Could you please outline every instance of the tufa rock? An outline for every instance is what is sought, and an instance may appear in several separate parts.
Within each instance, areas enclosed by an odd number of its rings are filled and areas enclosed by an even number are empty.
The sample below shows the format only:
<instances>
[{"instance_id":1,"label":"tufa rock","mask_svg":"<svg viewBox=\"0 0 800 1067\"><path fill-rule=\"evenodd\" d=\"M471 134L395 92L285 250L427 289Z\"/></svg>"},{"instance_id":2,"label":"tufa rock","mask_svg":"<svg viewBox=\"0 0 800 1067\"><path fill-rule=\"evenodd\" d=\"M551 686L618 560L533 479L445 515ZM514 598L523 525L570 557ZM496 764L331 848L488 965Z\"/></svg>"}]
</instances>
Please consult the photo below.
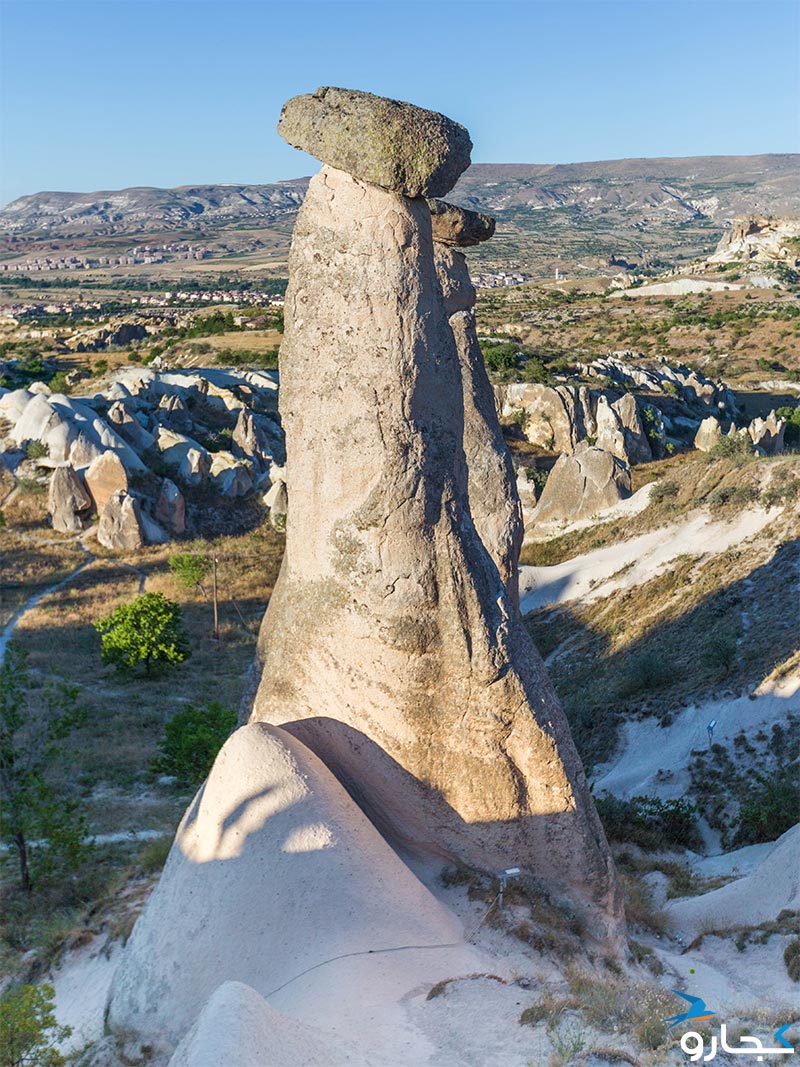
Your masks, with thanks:
<instances>
[{"instance_id":1,"label":"tufa rock","mask_svg":"<svg viewBox=\"0 0 800 1067\"><path fill-rule=\"evenodd\" d=\"M94 502L96 513L101 515L105 505L112 493L120 491L127 492L129 486L127 474L124 466L119 458L114 452L109 451L103 453L92 461L85 473L86 484Z\"/></svg>"},{"instance_id":2,"label":"tufa rock","mask_svg":"<svg viewBox=\"0 0 800 1067\"><path fill-rule=\"evenodd\" d=\"M719 421L713 416L709 416L701 422L694 439L694 445L695 449L705 452L710 452L720 440L722 436L722 430Z\"/></svg>"},{"instance_id":3,"label":"tufa rock","mask_svg":"<svg viewBox=\"0 0 800 1067\"><path fill-rule=\"evenodd\" d=\"M561 520L572 521L590 517L630 496L632 491L630 470L620 459L609 452L596 447L584 447L571 454L563 454L556 462L547 479L538 504L532 516L534 522Z\"/></svg>"},{"instance_id":4,"label":"tufa rock","mask_svg":"<svg viewBox=\"0 0 800 1067\"><path fill-rule=\"evenodd\" d=\"M288 505L288 496L286 484L286 472L284 468L273 465L270 470L271 485L268 491L264 494L263 501L270 513L270 521L274 528L281 530L285 528Z\"/></svg>"},{"instance_id":5,"label":"tufa rock","mask_svg":"<svg viewBox=\"0 0 800 1067\"><path fill-rule=\"evenodd\" d=\"M605 394L598 397L596 411L596 444L598 448L611 453L628 465L652 461L652 452L642 425L635 398L630 394L625 394L618 400L610 404Z\"/></svg>"},{"instance_id":6,"label":"tufa rock","mask_svg":"<svg viewBox=\"0 0 800 1067\"><path fill-rule=\"evenodd\" d=\"M455 206L439 199L431 198L428 202L432 218L432 230L434 241L445 245L461 247L473 246L491 238L495 231L495 220L488 216Z\"/></svg>"},{"instance_id":7,"label":"tufa rock","mask_svg":"<svg viewBox=\"0 0 800 1067\"><path fill-rule=\"evenodd\" d=\"M478 535L498 569L499 575L514 602L518 606L518 560L524 532L521 507L511 460L498 419L491 386L477 336L474 312L475 292L471 284L465 255L437 242L434 246L434 259L438 278L443 292L445 308L454 337L460 366L463 392L463 447L467 465L469 510Z\"/></svg>"},{"instance_id":8,"label":"tufa rock","mask_svg":"<svg viewBox=\"0 0 800 1067\"><path fill-rule=\"evenodd\" d=\"M70 463L54 468L49 487L48 508L51 518L53 530L64 533L80 532L85 526L80 516L89 512L92 507L92 500L83 485L79 476Z\"/></svg>"},{"instance_id":9,"label":"tufa rock","mask_svg":"<svg viewBox=\"0 0 800 1067\"><path fill-rule=\"evenodd\" d=\"M124 490L117 490L110 495L100 516L97 534L98 543L113 551L134 551L142 547L145 539L141 524L138 502Z\"/></svg>"},{"instance_id":10,"label":"tufa rock","mask_svg":"<svg viewBox=\"0 0 800 1067\"><path fill-rule=\"evenodd\" d=\"M261 466L270 461L271 455L271 449L264 434L255 419L253 414L244 407L239 413L232 437L233 450L235 454L252 460Z\"/></svg>"},{"instance_id":11,"label":"tufa rock","mask_svg":"<svg viewBox=\"0 0 800 1067\"><path fill-rule=\"evenodd\" d=\"M266 1064L329 1067L334 1064L344 1067L357 1062L340 1043L313 1027L290 1016L277 1011L252 987L237 981L226 981L217 988L204 1007L197 1020L180 1042L167 1067L223 1067L262 1067Z\"/></svg>"},{"instance_id":12,"label":"tufa rock","mask_svg":"<svg viewBox=\"0 0 800 1067\"><path fill-rule=\"evenodd\" d=\"M319 754L383 832L412 850L492 872L512 861L522 867L524 880L583 915L588 933L616 951L623 931L622 907L611 858L561 706L470 508L474 499L465 456L470 434L462 365L436 270L428 203L401 197L326 166L310 183L293 235L282 349L280 406L286 439L289 507L283 564L261 628L258 649L261 677L251 719L281 725Z\"/></svg>"},{"instance_id":13,"label":"tufa rock","mask_svg":"<svg viewBox=\"0 0 800 1067\"><path fill-rule=\"evenodd\" d=\"M233 980L245 983L263 998L308 969L315 971L304 984L303 998L318 1011L336 1001L358 1021L368 990L371 1008L398 998L413 984L474 969L475 954L467 945L408 959L409 975L387 976L385 956L370 951L396 945L446 945L463 941L459 922L425 887L382 838L321 760L287 732L258 723L237 729L222 748L205 783L183 817L161 877L129 939L113 979L106 1017L112 1029L137 1032L159 1047L173 1046L191 1027L220 983ZM316 967L325 960L353 953L364 955L350 972ZM306 1062L278 1059L273 1048L263 1064ZM241 1061L209 1059L201 1062L226 1067Z\"/></svg>"},{"instance_id":14,"label":"tufa rock","mask_svg":"<svg viewBox=\"0 0 800 1067\"><path fill-rule=\"evenodd\" d=\"M765 419L758 417L752 420L747 429L754 446L766 455L776 455L782 453L784 449L785 420L777 418L776 413L773 409Z\"/></svg>"},{"instance_id":15,"label":"tufa rock","mask_svg":"<svg viewBox=\"0 0 800 1067\"><path fill-rule=\"evenodd\" d=\"M354 177L410 197L438 197L448 192L469 165L472 145L467 129L440 114L406 103L355 90L323 86L311 94L293 97L283 106L277 130L289 144Z\"/></svg>"},{"instance_id":16,"label":"tufa rock","mask_svg":"<svg viewBox=\"0 0 800 1067\"><path fill-rule=\"evenodd\" d=\"M595 401L587 386L563 386L553 387L540 384L512 384L496 387L496 397L501 416L508 417L521 410L527 415L523 432L529 442L550 451L569 452L588 436L595 436L597 430L594 411Z\"/></svg>"},{"instance_id":17,"label":"tufa rock","mask_svg":"<svg viewBox=\"0 0 800 1067\"><path fill-rule=\"evenodd\" d=\"M155 517L161 523L173 534L179 535L185 532L186 525L185 518L185 501L183 495L177 486L170 479L165 478L162 482L155 508Z\"/></svg>"}]
</instances>

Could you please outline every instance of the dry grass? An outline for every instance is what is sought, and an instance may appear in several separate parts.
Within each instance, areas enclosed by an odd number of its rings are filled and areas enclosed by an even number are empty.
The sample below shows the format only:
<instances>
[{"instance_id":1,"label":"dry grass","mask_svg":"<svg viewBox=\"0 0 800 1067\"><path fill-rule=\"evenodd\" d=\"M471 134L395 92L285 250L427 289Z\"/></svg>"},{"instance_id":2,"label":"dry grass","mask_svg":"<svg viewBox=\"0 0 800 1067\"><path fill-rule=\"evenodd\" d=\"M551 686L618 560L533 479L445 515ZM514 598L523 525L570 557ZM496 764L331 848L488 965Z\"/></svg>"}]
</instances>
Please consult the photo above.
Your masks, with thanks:
<instances>
[{"instance_id":1,"label":"dry grass","mask_svg":"<svg viewBox=\"0 0 800 1067\"><path fill-rule=\"evenodd\" d=\"M665 574L584 605L564 605L534 611L526 621L535 644L548 660L554 682L563 701L581 754L589 764L608 758L614 748L619 720L628 715L657 714L667 726L674 711L689 701L703 700L722 691L735 692L759 682L797 653L797 634L792 591L796 586L798 518L787 508L753 541L707 557L679 557Z\"/></svg>"},{"instance_id":2,"label":"dry grass","mask_svg":"<svg viewBox=\"0 0 800 1067\"><path fill-rule=\"evenodd\" d=\"M43 539L52 540L44 531L38 534L42 541L33 540L12 529L0 530L0 561L2 565L2 581L0 585L0 629L35 594L64 578L84 562L86 558L79 545L72 541L52 539L57 543L44 544Z\"/></svg>"},{"instance_id":3,"label":"dry grass","mask_svg":"<svg viewBox=\"0 0 800 1067\"><path fill-rule=\"evenodd\" d=\"M167 561L177 545L146 549L121 561L109 557L92 562L75 580L44 599L22 619L15 636L29 654L29 664L41 681L60 680L79 686L80 699L90 712L88 722L81 732L78 760L70 770L87 793L99 785L130 788L138 781L145 781L167 718L182 705L216 700L236 710L241 700L245 676L251 664L259 622L277 576L283 540L267 525L238 538L226 538L210 543L199 541L181 544L179 549L219 554L221 641L214 640L212 606L200 591L182 591L170 574ZM161 592L181 604L192 650L190 659L171 672L149 678L121 676L100 663L100 642L93 623L139 593L140 575L132 567L145 574L147 591ZM125 825L113 826L106 810L102 829L128 829L131 813L126 804L119 807Z\"/></svg>"}]
</instances>

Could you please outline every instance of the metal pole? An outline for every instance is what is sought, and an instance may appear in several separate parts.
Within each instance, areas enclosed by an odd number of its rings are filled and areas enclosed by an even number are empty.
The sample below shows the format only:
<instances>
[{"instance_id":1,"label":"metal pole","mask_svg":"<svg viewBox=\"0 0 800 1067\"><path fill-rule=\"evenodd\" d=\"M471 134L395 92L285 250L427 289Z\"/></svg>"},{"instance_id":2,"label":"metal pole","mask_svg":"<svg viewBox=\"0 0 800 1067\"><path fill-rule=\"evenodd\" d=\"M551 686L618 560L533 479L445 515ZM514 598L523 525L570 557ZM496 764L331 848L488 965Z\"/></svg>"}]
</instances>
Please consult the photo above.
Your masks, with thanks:
<instances>
[{"instance_id":1,"label":"metal pole","mask_svg":"<svg viewBox=\"0 0 800 1067\"><path fill-rule=\"evenodd\" d=\"M215 554L213 558L212 585L213 605L214 627L214 639L219 640L218 598L217 591L217 558Z\"/></svg>"}]
</instances>

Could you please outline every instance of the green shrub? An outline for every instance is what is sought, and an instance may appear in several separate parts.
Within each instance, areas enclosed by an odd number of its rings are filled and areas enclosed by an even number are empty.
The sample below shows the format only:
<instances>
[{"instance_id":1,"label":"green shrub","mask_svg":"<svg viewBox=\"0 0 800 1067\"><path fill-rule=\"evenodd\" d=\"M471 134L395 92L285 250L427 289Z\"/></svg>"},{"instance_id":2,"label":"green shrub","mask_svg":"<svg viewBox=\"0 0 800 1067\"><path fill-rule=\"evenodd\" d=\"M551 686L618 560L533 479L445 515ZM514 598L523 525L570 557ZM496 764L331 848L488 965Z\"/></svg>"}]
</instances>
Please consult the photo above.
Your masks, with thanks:
<instances>
[{"instance_id":1,"label":"green shrub","mask_svg":"<svg viewBox=\"0 0 800 1067\"><path fill-rule=\"evenodd\" d=\"M724 632L713 632L707 636L703 653L703 659L706 665L713 668L720 668L724 671L729 671L735 666L737 655L737 644L736 639L732 634Z\"/></svg>"},{"instance_id":2,"label":"green shrub","mask_svg":"<svg viewBox=\"0 0 800 1067\"><path fill-rule=\"evenodd\" d=\"M132 603L122 605L109 615L95 622L95 628L102 636L102 663L114 665L119 671L130 671L143 662L147 674L158 668L181 663L190 655L188 637L182 625L182 612L180 606L160 593L146 593L137 597Z\"/></svg>"},{"instance_id":3,"label":"green shrub","mask_svg":"<svg viewBox=\"0 0 800 1067\"><path fill-rule=\"evenodd\" d=\"M740 808L738 829L733 842L735 847L775 840L800 820L800 782L796 765L780 767L770 775L754 772L748 793Z\"/></svg>"},{"instance_id":4,"label":"green shrub","mask_svg":"<svg viewBox=\"0 0 800 1067\"><path fill-rule=\"evenodd\" d=\"M654 652L645 651L631 657L627 664L620 672L616 685L617 694L621 698L627 698L642 692L661 688L670 684L674 679L674 668L671 662Z\"/></svg>"},{"instance_id":5,"label":"green shrub","mask_svg":"<svg viewBox=\"0 0 800 1067\"><path fill-rule=\"evenodd\" d=\"M101 359L96 362L93 366L92 371L95 376L101 376L108 371L109 367L107 360Z\"/></svg>"},{"instance_id":6,"label":"green shrub","mask_svg":"<svg viewBox=\"0 0 800 1067\"><path fill-rule=\"evenodd\" d=\"M684 798L666 801L650 796L638 796L628 800L622 800L606 793L596 799L596 806L609 840L634 843L645 849L656 850L679 846L696 849L703 844L697 826L697 810L693 804Z\"/></svg>"},{"instance_id":7,"label":"green shrub","mask_svg":"<svg viewBox=\"0 0 800 1067\"><path fill-rule=\"evenodd\" d=\"M650 491L649 502L659 504L665 500L677 496L679 489L678 485L674 482L670 481L661 481L653 484Z\"/></svg>"},{"instance_id":8,"label":"green shrub","mask_svg":"<svg viewBox=\"0 0 800 1067\"><path fill-rule=\"evenodd\" d=\"M542 492L548 479L550 471L533 467L526 467L527 480L534 486L537 500L541 497Z\"/></svg>"},{"instance_id":9,"label":"green shrub","mask_svg":"<svg viewBox=\"0 0 800 1067\"><path fill-rule=\"evenodd\" d=\"M166 725L164 737L160 744L160 754L151 767L155 772L174 776L181 787L196 787L207 777L216 756L225 741L236 726L238 715L215 700L199 707L189 705L176 713Z\"/></svg>"},{"instance_id":10,"label":"green shrub","mask_svg":"<svg viewBox=\"0 0 800 1067\"><path fill-rule=\"evenodd\" d=\"M202 589L203 582L212 569L212 561L210 557L202 554L192 553L175 553L170 557L168 565L174 579L179 586L186 590Z\"/></svg>"},{"instance_id":11,"label":"green shrub","mask_svg":"<svg viewBox=\"0 0 800 1067\"><path fill-rule=\"evenodd\" d=\"M44 984L40 986L28 985L11 986L0 999L0 1052L3 1067L59 1067L66 1062L63 1056L58 1052L57 1045L72 1035L71 1027L59 1025L55 1016L54 1003L55 992L52 985Z\"/></svg>"},{"instance_id":12,"label":"green shrub","mask_svg":"<svg viewBox=\"0 0 800 1067\"><path fill-rule=\"evenodd\" d=\"M749 435L737 433L734 437L723 436L706 455L710 458L742 458L751 457L754 453L753 445Z\"/></svg>"},{"instance_id":13,"label":"green shrub","mask_svg":"<svg viewBox=\"0 0 800 1067\"><path fill-rule=\"evenodd\" d=\"M779 419L785 420L786 424L784 434L784 443L788 446L795 447L800 445L800 404L792 406L785 406L777 409L776 414Z\"/></svg>"},{"instance_id":14,"label":"green shrub","mask_svg":"<svg viewBox=\"0 0 800 1067\"><path fill-rule=\"evenodd\" d=\"M792 981L796 982L800 981L800 938L793 938L786 946L783 957L787 972Z\"/></svg>"},{"instance_id":15,"label":"green shrub","mask_svg":"<svg viewBox=\"0 0 800 1067\"><path fill-rule=\"evenodd\" d=\"M65 372L56 372L48 382L49 387L54 394L68 394L71 390Z\"/></svg>"},{"instance_id":16,"label":"green shrub","mask_svg":"<svg viewBox=\"0 0 800 1067\"><path fill-rule=\"evenodd\" d=\"M519 361L519 351L518 346L510 342L481 342L480 345L487 368L493 371L512 370L517 368Z\"/></svg>"},{"instance_id":17,"label":"green shrub","mask_svg":"<svg viewBox=\"0 0 800 1067\"><path fill-rule=\"evenodd\" d=\"M20 477L17 482L17 489L20 496L38 495L45 492L45 486L39 482L37 478L29 477Z\"/></svg>"},{"instance_id":18,"label":"green shrub","mask_svg":"<svg viewBox=\"0 0 800 1067\"><path fill-rule=\"evenodd\" d=\"M48 454L48 447L41 442L37 441L30 441L26 449L26 454L29 459L33 460L46 457Z\"/></svg>"}]
</instances>

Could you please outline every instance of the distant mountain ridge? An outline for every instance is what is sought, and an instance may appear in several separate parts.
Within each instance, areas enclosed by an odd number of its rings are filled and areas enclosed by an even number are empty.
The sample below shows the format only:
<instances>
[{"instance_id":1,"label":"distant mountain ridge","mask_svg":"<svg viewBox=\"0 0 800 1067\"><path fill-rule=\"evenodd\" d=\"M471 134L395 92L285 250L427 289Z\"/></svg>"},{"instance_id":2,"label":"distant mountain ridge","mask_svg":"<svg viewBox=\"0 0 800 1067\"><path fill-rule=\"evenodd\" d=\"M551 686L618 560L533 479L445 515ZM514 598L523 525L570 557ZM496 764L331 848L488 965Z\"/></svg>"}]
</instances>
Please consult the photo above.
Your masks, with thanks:
<instances>
[{"instance_id":1,"label":"distant mountain ridge","mask_svg":"<svg viewBox=\"0 0 800 1067\"><path fill-rule=\"evenodd\" d=\"M268 219L296 211L304 197L309 178L300 178L283 182L260 185L197 185L165 189L154 187L133 187L117 191L102 191L89 193L43 192L18 198L0 212L0 233L28 233L39 230L63 233L100 234L123 233L184 227L202 218L203 222L222 224L248 218Z\"/></svg>"},{"instance_id":2,"label":"distant mountain ridge","mask_svg":"<svg viewBox=\"0 0 800 1067\"><path fill-rule=\"evenodd\" d=\"M800 218L800 154L631 159L565 164L472 164L449 196L454 202L494 215L498 221L498 236L474 254L481 265L550 272L555 264L580 262L588 269L620 255L642 262L668 263L712 252L726 224L736 217L753 213ZM86 237L188 230L216 238L228 228L270 228L276 225L282 242L307 189L308 177L267 184L197 185L166 189L144 187L89 193L43 192L19 198L0 211L0 236Z\"/></svg>"}]
</instances>

